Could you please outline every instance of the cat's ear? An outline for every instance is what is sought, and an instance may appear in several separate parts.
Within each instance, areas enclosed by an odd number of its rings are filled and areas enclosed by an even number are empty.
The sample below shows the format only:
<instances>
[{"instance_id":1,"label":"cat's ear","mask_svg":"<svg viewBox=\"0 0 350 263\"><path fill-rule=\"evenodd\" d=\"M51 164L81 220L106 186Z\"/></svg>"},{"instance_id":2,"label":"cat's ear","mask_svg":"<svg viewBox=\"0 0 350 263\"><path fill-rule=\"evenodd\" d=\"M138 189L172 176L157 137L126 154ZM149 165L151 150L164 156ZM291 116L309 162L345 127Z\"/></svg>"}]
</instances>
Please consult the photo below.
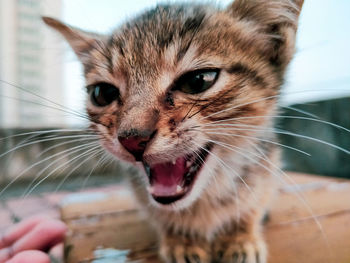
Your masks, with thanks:
<instances>
[{"instance_id":1,"label":"cat's ear","mask_svg":"<svg viewBox=\"0 0 350 263\"><path fill-rule=\"evenodd\" d=\"M265 55L268 56L271 63L284 69L291 59L294 53L296 32L298 24L298 20L304 0L236 0L228 7L227 11L235 18L248 24L253 24L257 29L259 33L257 36L266 38Z\"/></svg>"},{"instance_id":2,"label":"cat's ear","mask_svg":"<svg viewBox=\"0 0 350 263\"><path fill-rule=\"evenodd\" d=\"M50 17L42 17L43 21L50 27L54 29L60 33L67 41L77 55L80 61L84 63L87 58L91 50L95 48L98 41L101 41L102 38L103 37L97 34L84 31L67 25L60 21Z\"/></svg>"}]
</instances>

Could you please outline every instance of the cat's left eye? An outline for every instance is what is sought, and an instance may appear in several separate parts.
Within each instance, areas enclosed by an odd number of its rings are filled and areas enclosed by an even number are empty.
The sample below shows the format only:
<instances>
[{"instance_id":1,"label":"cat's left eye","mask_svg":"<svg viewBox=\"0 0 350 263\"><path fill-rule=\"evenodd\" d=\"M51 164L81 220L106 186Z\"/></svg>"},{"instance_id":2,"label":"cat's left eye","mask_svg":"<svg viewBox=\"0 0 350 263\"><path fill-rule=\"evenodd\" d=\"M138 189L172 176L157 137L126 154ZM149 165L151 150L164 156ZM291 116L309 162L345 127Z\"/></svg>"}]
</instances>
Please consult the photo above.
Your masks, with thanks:
<instances>
[{"instance_id":1,"label":"cat's left eye","mask_svg":"<svg viewBox=\"0 0 350 263\"><path fill-rule=\"evenodd\" d=\"M187 73L183 75L176 81L174 89L189 94L197 94L203 92L208 89L212 87L218 78L219 74L219 69L206 69L202 70L198 70Z\"/></svg>"},{"instance_id":2,"label":"cat's left eye","mask_svg":"<svg viewBox=\"0 0 350 263\"><path fill-rule=\"evenodd\" d=\"M111 84L101 82L103 83L98 83L93 85L89 85L87 88L92 102L95 106L102 107L106 106L110 104L114 101L119 99L120 98L120 94L118 88Z\"/></svg>"}]
</instances>

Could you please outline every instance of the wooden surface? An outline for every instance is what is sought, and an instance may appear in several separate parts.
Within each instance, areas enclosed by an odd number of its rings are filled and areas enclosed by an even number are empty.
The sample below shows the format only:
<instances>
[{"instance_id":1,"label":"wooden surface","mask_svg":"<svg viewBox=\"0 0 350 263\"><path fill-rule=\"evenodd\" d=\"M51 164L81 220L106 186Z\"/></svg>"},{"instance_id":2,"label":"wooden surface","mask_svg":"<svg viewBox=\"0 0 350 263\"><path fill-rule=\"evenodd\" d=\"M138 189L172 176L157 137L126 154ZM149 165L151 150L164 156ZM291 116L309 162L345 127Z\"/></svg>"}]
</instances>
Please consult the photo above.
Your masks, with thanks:
<instances>
[{"instance_id":1,"label":"wooden surface","mask_svg":"<svg viewBox=\"0 0 350 263\"><path fill-rule=\"evenodd\" d=\"M350 181L288 173L297 185L286 185L282 187L271 208L268 221L265 226L265 235L269 250L269 263L350 263ZM157 242L155 233L147 223L147 219L137 207L130 193L125 188L120 187L112 194L94 193L83 196L74 194L63 202L61 214L63 219L68 224L70 231L66 240L66 263L89 262L99 263L108 262L159 262L156 255Z\"/></svg>"}]
</instances>

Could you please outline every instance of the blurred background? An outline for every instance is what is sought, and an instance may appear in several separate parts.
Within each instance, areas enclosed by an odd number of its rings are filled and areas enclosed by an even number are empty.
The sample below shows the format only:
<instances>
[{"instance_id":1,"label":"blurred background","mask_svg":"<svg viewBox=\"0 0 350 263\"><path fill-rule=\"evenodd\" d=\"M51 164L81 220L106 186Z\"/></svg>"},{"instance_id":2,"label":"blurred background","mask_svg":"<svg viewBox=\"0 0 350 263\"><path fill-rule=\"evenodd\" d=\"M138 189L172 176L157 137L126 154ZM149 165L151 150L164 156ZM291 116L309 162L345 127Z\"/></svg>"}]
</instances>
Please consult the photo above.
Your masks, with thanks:
<instances>
[{"instance_id":1,"label":"blurred background","mask_svg":"<svg viewBox=\"0 0 350 263\"><path fill-rule=\"evenodd\" d=\"M82 69L74 54L58 35L45 27L40 18L43 15L55 17L81 29L103 33L109 33L124 21L145 9L153 6L160 1L140 0L132 0L125 2L110 0L0 0L0 139L0 185L6 185L18 177L18 182L23 182L23 187L28 186L28 180L33 183L33 177L37 181L49 174L53 180L59 180L59 187L81 187L83 178L85 184L105 184L118 179L116 175L128 171L122 165L110 162L108 158L101 155L91 156L84 155L72 161L80 152L59 154L82 144L82 133L78 130L87 125L85 121L70 112L84 112L84 83ZM285 169L309 173L350 178L350 156L339 148L350 150L350 134L346 130L326 124L324 120L350 129L350 16L350 0L306 0L301 16L297 44L297 53L290 67L280 102L282 108L281 115L293 117L279 118L276 127L317 139L313 140L283 134L279 137L282 143L310 153L310 157L288 149L283 152L283 164ZM41 130L54 130L66 128L66 132L56 132L36 133ZM215 1L219 6L226 6L231 0ZM25 136L12 136L23 133L30 133ZM103 164L99 167L95 166L98 162ZM323 122L309 120L315 118ZM330 143L340 147L330 147ZM77 167L82 161L87 161L82 165Z\"/></svg>"}]
</instances>

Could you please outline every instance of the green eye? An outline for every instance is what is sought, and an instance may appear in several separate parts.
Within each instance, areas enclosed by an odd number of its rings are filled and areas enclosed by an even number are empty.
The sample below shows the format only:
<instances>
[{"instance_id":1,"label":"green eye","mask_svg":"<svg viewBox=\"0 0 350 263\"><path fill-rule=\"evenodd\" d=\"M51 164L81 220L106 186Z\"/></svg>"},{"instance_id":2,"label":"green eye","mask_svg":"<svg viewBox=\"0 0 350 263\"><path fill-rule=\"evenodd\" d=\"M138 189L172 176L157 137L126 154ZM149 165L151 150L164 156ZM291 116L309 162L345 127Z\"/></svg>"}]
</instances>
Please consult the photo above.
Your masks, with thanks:
<instances>
[{"instance_id":1,"label":"green eye","mask_svg":"<svg viewBox=\"0 0 350 263\"><path fill-rule=\"evenodd\" d=\"M206 69L202 70L198 70L191 72L185 74L181 76L175 84L175 89L188 94L197 94L202 92L212 87L218 78L219 74L219 69Z\"/></svg>"},{"instance_id":2,"label":"green eye","mask_svg":"<svg viewBox=\"0 0 350 263\"><path fill-rule=\"evenodd\" d=\"M110 104L115 100L119 100L120 96L118 88L111 84L105 83L101 82L103 83L98 83L93 85L89 85L87 88L89 93L90 93L90 97L92 102L95 106L102 107L106 106Z\"/></svg>"}]
</instances>

